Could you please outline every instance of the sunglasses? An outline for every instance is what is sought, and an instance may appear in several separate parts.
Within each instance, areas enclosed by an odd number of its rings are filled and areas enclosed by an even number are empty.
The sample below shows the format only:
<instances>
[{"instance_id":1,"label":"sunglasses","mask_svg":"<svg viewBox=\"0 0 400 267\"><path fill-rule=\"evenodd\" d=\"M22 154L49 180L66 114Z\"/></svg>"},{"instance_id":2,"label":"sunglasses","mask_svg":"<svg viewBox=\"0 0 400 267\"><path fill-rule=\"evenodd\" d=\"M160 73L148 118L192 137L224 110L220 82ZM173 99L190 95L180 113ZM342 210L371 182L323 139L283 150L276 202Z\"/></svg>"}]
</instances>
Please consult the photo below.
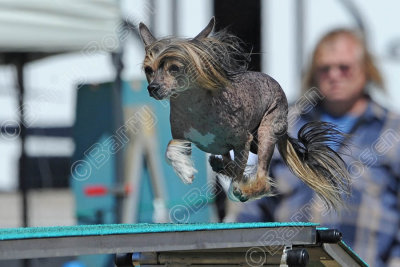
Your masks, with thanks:
<instances>
[{"instance_id":1,"label":"sunglasses","mask_svg":"<svg viewBox=\"0 0 400 267\"><path fill-rule=\"evenodd\" d=\"M353 68L354 70L354 65L346 64L333 64L331 65L323 65L316 68L316 72L318 76L323 77L327 77L331 70L335 70L335 69L339 71L340 75L344 76L348 76L351 75Z\"/></svg>"}]
</instances>

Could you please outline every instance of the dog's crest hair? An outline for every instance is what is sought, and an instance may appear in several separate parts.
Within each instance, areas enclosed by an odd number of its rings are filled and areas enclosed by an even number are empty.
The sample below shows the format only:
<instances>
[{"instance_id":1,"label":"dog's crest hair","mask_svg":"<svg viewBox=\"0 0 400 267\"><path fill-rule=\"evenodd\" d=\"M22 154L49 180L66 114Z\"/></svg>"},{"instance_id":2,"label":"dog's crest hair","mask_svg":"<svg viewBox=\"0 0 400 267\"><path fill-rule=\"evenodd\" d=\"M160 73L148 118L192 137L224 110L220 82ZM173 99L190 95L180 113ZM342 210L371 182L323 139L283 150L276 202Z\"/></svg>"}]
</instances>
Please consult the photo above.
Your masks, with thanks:
<instances>
[{"instance_id":1,"label":"dog's crest hair","mask_svg":"<svg viewBox=\"0 0 400 267\"><path fill-rule=\"evenodd\" d=\"M200 87L210 90L214 90L222 88L229 88L229 85L241 74L247 71L249 60L250 62L250 54L245 52L243 48L241 39L229 33L225 30L214 33L207 37L201 38L186 39L178 38L164 38L156 41L146 46L146 55L143 66L150 65L154 65L158 66L164 60L168 58L177 60L181 62L185 65L184 73L193 82Z\"/></svg>"}]
</instances>

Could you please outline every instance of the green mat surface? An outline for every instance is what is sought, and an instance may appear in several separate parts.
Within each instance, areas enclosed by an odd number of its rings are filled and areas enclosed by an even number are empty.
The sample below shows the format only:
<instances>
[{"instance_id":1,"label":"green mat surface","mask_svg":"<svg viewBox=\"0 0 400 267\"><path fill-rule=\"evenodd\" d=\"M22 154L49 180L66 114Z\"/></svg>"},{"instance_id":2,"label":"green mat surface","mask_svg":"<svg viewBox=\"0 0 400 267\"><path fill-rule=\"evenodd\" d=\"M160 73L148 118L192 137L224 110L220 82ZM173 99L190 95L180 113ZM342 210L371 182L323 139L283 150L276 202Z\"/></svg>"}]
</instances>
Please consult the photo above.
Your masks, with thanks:
<instances>
[{"instance_id":1,"label":"green mat surface","mask_svg":"<svg viewBox=\"0 0 400 267\"><path fill-rule=\"evenodd\" d=\"M126 234L151 233L174 232L196 231L211 230L244 229L283 227L315 227L319 224L311 223L289 222L287 223L209 223L187 224L149 224L145 223L135 224L116 224L94 225L63 226L51 227L39 227L17 228L12 228L0 229L0 240L30 239L35 238L49 238L62 237L85 236L103 235Z\"/></svg>"}]
</instances>

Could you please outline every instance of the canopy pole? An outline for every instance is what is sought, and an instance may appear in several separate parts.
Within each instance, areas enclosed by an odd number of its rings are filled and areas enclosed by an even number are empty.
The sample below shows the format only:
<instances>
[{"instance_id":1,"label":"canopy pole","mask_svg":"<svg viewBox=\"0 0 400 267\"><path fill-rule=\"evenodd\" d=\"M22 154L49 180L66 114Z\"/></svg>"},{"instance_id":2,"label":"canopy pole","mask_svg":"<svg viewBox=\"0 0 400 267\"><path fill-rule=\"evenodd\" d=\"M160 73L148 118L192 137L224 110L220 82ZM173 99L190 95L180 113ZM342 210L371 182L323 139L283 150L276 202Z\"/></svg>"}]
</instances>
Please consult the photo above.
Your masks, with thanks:
<instances>
[{"instance_id":1,"label":"canopy pole","mask_svg":"<svg viewBox=\"0 0 400 267\"><path fill-rule=\"evenodd\" d=\"M112 97L113 105L113 115L114 127L113 132L117 132L124 123L123 119L122 86L122 79L121 77L124 66L122 61L123 55L122 45L118 51L111 54L114 67L116 72L114 81ZM123 188L124 184L124 160L123 149L120 149L115 155L115 175L117 188ZM115 223L121 223L122 219L122 206L124 196L120 195L116 195L116 213Z\"/></svg>"},{"instance_id":2,"label":"canopy pole","mask_svg":"<svg viewBox=\"0 0 400 267\"><path fill-rule=\"evenodd\" d=\"M25 148L26 132L25 116L24 99L25 90L24 81L24 66L26 62L26 56L23 52L17 55L15 64L17 73L18 102L19 122L19 133L21 145L20 147L19 170L18 175L19 183L19 187L21 194L22 199L21 203L22 217L22 226L26 228L29 224L28 217L28 208L27 193L28 189L26 175L26 162L27 160Z\"/></svg>"},{"instance_id":3,"label":"canopy pole","mask_svg":"<svg viewBox=\"0 0 400 267\"><path fill-rule=\"evenodd\" d=\"M22 227L29 227L28 208L28 201L27 197L28 189L28 184L26 168L27 157L25 148L26 134L25 112L24 103L25 88L24 83L24 68L26 61L26 53L21 53L16 56L16 60L15 64L17 73L18 103L19 121L19 135L21 144L20 147L19 170L18 175L19 184L19 188L21 195ZM22 262L25 267L30 267L30 259L23 259Z\"/></svg>"}]
</instances>

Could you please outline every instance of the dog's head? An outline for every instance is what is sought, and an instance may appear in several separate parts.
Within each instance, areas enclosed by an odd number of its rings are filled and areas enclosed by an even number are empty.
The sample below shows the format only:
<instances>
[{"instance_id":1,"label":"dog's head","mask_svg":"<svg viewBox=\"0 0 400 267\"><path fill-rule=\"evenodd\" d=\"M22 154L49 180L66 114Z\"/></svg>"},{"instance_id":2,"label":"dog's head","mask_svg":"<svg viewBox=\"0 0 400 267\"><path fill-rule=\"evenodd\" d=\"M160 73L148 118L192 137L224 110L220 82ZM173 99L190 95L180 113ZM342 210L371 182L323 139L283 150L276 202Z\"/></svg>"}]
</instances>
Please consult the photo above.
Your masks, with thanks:
<instances>
[{"instance_id":1,"label":"dog's head","mask_svg":"<svg viewBox=\"0 0 400 267\"><path fill-rule=\"evenodd\" d=\"M213 17L209 23L197 36L192 39L168 38L156 39L145 24L140 23L139 28L139 32L145 47L146 54L143 64L143 68L145 72L148 83L148 89L150 96L160 100L171 97L173 95L185 91L190 88L196 87L199 81L199 76L205 76L205 72L204 65L207 64L207 50L200 44L207 38L214 28L215 20Z\"/></svg>"}]
</instances>

